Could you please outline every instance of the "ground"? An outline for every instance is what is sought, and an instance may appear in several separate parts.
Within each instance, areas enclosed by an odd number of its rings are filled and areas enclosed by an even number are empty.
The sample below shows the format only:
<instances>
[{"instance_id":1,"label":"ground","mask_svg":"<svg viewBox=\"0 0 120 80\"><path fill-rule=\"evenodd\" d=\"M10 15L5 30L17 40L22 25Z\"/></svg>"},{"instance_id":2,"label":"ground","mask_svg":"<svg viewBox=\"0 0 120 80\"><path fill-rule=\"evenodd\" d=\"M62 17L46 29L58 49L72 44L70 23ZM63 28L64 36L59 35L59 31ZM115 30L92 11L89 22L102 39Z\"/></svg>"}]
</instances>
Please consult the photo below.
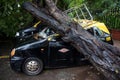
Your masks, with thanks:
<instances>
[{"instance_id":1,"label":"ground","mask_svg":"<svg viewBox=\"0 0 120 80\"><path fill-rule=\"evenodd\" d=\"M47 69L45 70L40 74L36 76L28 76L22 73L17 73L12 70L11 70L9 62L9 59L5 58L0 58L0 80L106 80L103 75L100 74L92 65L88 64L89 65L84 65L76 67L67 68L57 69L49 69L51 70ZM10 43L4 44L7 42L2 42L4 41L0 42L1 46L0 44L0 56L7 55L9 54L7 53L9 53L11 49L10 46L7 46L12 44ZM114 41L115 44L113 45L119 48L120 50L120 41Z\"/></svg>"}]
</instances>

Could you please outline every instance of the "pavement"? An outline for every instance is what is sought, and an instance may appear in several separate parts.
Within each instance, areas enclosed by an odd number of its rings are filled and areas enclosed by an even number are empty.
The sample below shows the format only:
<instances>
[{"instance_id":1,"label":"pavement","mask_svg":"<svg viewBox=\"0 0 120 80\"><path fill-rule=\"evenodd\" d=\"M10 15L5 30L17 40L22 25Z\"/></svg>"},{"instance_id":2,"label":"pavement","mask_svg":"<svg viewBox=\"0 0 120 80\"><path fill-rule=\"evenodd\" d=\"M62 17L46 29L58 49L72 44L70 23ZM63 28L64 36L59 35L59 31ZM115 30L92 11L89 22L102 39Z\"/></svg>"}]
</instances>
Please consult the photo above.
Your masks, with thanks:
<instances>
[{"instance_id":1,"label":"pavement","mask_svg":"<svg viewBox=\"0 0 120 80\"><path fill-rule=\"evenodd\" d=\"M114 46L119 48L120 50L120 41L116 40L114 40Z\"/></svg>"}]
</instances>

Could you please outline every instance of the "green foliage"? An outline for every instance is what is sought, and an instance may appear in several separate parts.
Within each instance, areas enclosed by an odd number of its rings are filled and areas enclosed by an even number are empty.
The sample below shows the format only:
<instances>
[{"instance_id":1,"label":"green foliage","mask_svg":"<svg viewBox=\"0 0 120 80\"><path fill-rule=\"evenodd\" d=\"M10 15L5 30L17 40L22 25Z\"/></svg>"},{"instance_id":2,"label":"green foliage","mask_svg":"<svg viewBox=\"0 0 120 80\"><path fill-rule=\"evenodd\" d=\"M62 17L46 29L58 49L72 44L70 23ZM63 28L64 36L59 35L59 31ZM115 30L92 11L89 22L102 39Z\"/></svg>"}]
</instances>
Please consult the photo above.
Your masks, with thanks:
<instances>
[{"instance_id":1,"label":"green foliage","mask_svg":"<svg viewBox=\"0 0 120 80\"><path fill-rule=\"evenodd\" d=\"M4 36L3 35L7 37L14 37L15 34L17 30L19 30L21 27L28 26L26 25L33 21L32 19L32 15L31 15L24 10L23 10L21 6L23 2L28 1L35 1L33 0L0 0L0 19L1 17L0 22L0 36ZM74 6L79 5L84 1L82 0L58 0L58 4L57 4L60 9L65 10ZM42 0L40 0L40 4L43 5L44 5L44 1Z\"/></svg>"},{"instance_id":2,"label":"green foliage","mask_svg":"<svg viewBox=\"0 0 120 80\"><path fill-rule=\"evenodd\" d=\"M109 28L120 29L120 25L119 27L120 23L120 1L118 0L85 0L85 1L87 4L89 8L92 13L93 16L95 20L104 22Z\"/></svg>"},{"instance_id":3,"label":"green foliage","mask_svg":"<svg viewBox=\"0 0 120 80\"><path fill-rule=\"evenodd\" d=\"M31 0L19 0L19 3L18 0L0 0L0 36L4 34L5 36L10 37L14 36L15 32L22 27L27 26L27 24L28 24L33 21L32 18L33 17L19 6L21 6L23 2L28 1L33 1ZM120 20L119 16L120 12L119 13L117 11L116 12L117 13L119 14L111 14L113 15L110 14L112 8L113 9L117 7L119 7L120 9L120 1L118 0L58 0L57 6L62 10L66 10L67 9L75 6L80 5L84 2L88 4L87 5L92 13L95 19L99 21L99 20L106 23L110 28L119 28L120 30L119 24L120 26ZM40 0L41 5L43 2L43 0ZM115 11L113 11L114 13Z\"/></svg>"},{"instance_id":4,"label":"green foliage","mask_svg":"<svg viewBox=\"0 0 120 80\"><path fill-rule=\"evenodd\" d=\"M14 0L0 0L0 35L1 37L4 33L4 36L9 37L10 37L14 36L15 32L20 28L27 25L32 19L31 15L25 11L20 7L21 5L24 1L22 0L18 2Z\"/></svg>"},{"instance_id":5,"label":"green foliage","mask_svg":"<svg viewBox=\"0 0 120 80\"><path fill-rule=\"evenodd\" d=\"M109 28L116 29L120 29L120 7L116 8L115 8L109 11L108 12L106 15L100 16L96 18L100 20L105 23L106 23L106 24Z\"/></svg>"},{"instance_id":6,"label":"green foliage","mask_svg":"<svg viewBox=\"0 0 120 80\"><path fill-rule=\"evenodd\" d=\"M61 10L65 10L75 6L81 5L82 4L84 0L59 0L57 4L57 5Z\"/></svg>"},{"instance_id":7,"label":"green foliage","mask_svg":"<svg viewBox=\"0 0 120 80\"><path fill-rule=\"evenodd\" d=\"M78 6L82 4L84 0L72 0L69 4L68 8L75 7L73 6Z\"/></svg>"}]
</instances>

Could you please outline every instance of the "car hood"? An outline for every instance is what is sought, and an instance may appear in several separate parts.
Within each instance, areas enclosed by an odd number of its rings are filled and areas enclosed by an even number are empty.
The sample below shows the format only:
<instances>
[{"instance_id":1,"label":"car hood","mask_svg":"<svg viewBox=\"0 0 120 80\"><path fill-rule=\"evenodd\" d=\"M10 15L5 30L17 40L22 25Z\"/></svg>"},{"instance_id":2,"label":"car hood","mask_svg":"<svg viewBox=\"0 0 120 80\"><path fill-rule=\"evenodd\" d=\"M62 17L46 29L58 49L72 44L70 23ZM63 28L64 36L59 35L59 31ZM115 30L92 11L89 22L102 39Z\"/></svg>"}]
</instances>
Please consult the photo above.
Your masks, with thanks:
<instances>
[{"instance_id":1,"label":"car hood","mask_svg":"<svg viewBox=\"0 0 120 80\"><path fill-rule=\"evenodd\" d=\"M37 30L33 27L31 27L26 29L20 30L17 32L16 33L15 37L18 38L26 38L28 36L32 35L33 33L37 33L39 31Z\"/></svg>"}]
</instances>

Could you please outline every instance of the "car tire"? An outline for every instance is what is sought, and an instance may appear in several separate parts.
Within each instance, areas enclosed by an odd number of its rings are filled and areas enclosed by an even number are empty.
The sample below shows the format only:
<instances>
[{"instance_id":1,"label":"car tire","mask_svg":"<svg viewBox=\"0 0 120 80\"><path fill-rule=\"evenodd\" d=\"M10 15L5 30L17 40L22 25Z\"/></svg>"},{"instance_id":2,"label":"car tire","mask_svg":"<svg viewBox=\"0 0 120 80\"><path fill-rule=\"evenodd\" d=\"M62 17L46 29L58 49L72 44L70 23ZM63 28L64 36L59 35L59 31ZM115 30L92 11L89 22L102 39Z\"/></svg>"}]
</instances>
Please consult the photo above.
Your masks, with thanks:
<instances>
[{"instance_id":1,"label":"car tire","mask_svg":"<svg viewBox=\"0 0 120 80\"><path fill-rule=\"evenodd\" d=\"M24 63L22 67L23 72L28 75L33 76L37 75L42 72L43 68L43 64L42 60L39 59L34 57L29 57L31 58L27 58Z\"/></svg>"}]
</instances>

